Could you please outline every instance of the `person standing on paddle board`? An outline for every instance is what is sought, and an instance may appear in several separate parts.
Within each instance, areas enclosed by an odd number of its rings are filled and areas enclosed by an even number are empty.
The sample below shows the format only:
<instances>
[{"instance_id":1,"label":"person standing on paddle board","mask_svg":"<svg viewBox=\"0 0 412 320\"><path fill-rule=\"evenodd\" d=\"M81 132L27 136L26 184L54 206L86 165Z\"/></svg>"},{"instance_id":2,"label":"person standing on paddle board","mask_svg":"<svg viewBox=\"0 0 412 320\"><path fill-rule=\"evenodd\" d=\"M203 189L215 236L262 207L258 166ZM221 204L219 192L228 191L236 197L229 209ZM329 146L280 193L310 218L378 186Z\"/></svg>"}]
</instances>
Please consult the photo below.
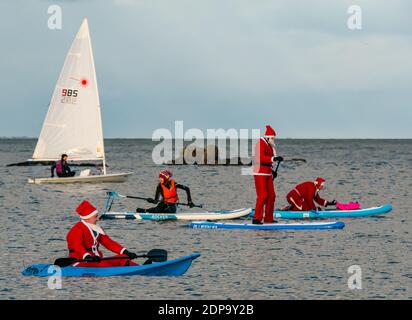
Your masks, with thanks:
<instances>
[{"instance_id":1,"label":"person standing on paddle board","mask_svg":"<svg viewBox=\"0 0 412 320\"><path fill-rule=\"evenodd\" d=\"M69 251L69 257L77 259L85 260L85 262L78 262L72 265L74 266L81 267L102 267L125 266L133 266L138 265L130 260L137 258L136 254L128 251L127 249L111 239L97 223L98 219L98 210L89 202L85 199L76 209L77 212L82 220L75 224L68 233L66 238ZM103 254L99 249L100 244L120 257L124 257L126 256L130 259L121 259L105 260L101 261Z\"/></svg>"},{"instance_id":2,"label":"person standing on paddle board","mask_svg":"<svg viewBox=\"0 0 412 320\"><path fill-rule=\"evenodd\" d=\"M287 194L287 200L290 205L284 209L290 211L297 211L322 210L315 204L325 207L329 205L336 205L336 200L330 201L330 202L320 197L319 192L324 189L325 179L319 177L314 181L307 181L297 185L294 189Z\"/></svg>"},{"instance_id":3,"label":"person standing on paddle board","mask_svg":"<svg viewBox=\"0 0 412 320\"><path fill-rule=\"evenodd\" d=\"M276 132L271 126L267 125L265 135L256 143L255 150L255 163L253 172L257 196L256 201L255 211L252 222L254 224L262 224L262 218L265 223L273 223L274 207L276 194L274 189L273 180L276 176L272 169L273 161L283 161L283 157L277 157L274 142L276 136Z\"/></svg>"},{"instance_id":4,"label":"person standing on paddle board","mask_svg":"<svg viewBox=\"0 0 412 320\"><path fill-rule=\"evenodd\" d=\"M168 170L162 170L159 175L159 183L156 189L155 198L153 199L151 198L147 201L154 204L158 203L159 204L155 207L147 209L140 208L136 208L136 212L159 213L175 213L177 209L178 198L177 189L181 189L186 191L187 198L188 204L191 208L195 206L192 200L190 191L189 187L176 183L172 178L172 173ZM160 197L163 199L159 202Z\"/></svg>"},{"instance_id":5,"label":"person standing on paddle board","mask_svg":"<svg viewBox=\"0 0 412 320\"><path fill-rule=\"evenodd\" d=\"M56 173L58 177L72 177L75 175L75 171L72 171L68 165L67 163L68 155L66 154L62 154L61 157L61 159L54 164L53 165L51 168L51 176L53 179L54 175L54 170L56 170Z\"/></svg>"}]
</instances>

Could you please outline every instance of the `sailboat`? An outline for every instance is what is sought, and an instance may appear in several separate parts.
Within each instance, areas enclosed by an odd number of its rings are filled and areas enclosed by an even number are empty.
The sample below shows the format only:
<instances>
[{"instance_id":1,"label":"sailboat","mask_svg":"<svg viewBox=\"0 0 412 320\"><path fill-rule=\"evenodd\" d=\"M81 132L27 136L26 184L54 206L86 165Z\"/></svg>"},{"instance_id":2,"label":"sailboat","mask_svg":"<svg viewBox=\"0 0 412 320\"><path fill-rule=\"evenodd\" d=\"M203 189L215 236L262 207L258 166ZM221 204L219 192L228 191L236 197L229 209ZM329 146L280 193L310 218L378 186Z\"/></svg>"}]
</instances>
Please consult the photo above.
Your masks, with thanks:
<instances>
[{"instance_id":1,"label":"sailboat","mask_svg":"<svg viewBox=\"0 0 412 320\"><path fill-rule=\"evenodd\" d=\"M87 19L84 19L67 55L52 96L48 111L34 152L30 161L58 161L63 153L68 155L70 161L103 161L103 174L89 175L90 170L81 171L80 176L69 177L39 178L29 178L28 182L36 184L57 183L92 182L124 182L132 172L108 174L106 170L106 164L99 96L89 29Z\"/></svg>"}]
</instances>

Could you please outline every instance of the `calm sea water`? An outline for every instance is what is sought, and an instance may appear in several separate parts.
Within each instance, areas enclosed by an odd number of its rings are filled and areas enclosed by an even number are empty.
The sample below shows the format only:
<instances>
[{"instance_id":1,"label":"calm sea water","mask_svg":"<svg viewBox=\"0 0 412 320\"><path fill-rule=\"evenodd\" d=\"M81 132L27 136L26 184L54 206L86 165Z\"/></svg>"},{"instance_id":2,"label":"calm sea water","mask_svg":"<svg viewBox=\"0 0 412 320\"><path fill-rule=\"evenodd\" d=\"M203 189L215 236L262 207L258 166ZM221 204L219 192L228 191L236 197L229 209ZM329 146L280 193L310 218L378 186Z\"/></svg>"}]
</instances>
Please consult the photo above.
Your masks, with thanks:
<instances>
[{"instance_id":1,"label":"calm sea water","mask_svg":"<svg viewBox=\"0 0 412 320\"><path fill-rule=\"evenodd\" d=\"M345 219L346 226L343 230L309 231L196 230L185 227L186 222L138 222L131 220L102 221L102 225L109 234L132 251L143 253L155 247L168 249L170 259L195 252L202 253L183 277L123 277L63 279L62 290L48 290L47 278L23 277L20 273L25 265L50 262L67 254L65 238L67 232L78 219L74 210L77 204L87 198L103 210L106 191L111 190L130 195L153 196L160 167L152 163L151 154L154 143L146 140L106 140L106 153L110 172L134 171L129 181L121 184L47 185L30 185L26 183L28 176L49 176L49 167L5 167L9 163L30 159L36 140L2 139L0 143L0 224L1 250L0 299L310 299L411 299L412 277L411 196L412 140L279 140L278 153L286 158L305 158L307 163L286 162L281 166L275 186L277 194L276 207L284 206L286 193L298 182L322 176L328 181L323 196L343 202L358 200L364 207L392 203L395 210L382 217L355 219ZM210 209L231 209L254 206L255 194L252 176L242 176L240 167L206 166L171 166L177 182L190 186L194 201ZM360 265L362 272L362 290L348 289L348 268L352 265ZM123 198L112 209L125 210L148 204Z\"/></svg>"}]
</instances>

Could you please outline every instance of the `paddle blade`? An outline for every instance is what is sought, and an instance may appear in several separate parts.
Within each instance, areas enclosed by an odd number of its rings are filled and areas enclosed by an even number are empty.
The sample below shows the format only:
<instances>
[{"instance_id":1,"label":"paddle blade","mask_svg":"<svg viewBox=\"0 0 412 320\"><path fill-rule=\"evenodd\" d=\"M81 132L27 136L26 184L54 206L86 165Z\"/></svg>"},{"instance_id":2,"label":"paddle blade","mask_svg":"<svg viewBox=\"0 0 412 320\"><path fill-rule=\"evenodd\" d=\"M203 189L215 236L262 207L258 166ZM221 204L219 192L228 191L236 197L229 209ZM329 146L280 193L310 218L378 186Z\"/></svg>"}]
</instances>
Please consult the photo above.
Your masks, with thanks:
<instances>
[{"instance_id":1,"label":"paddle blade","mask_svg":"<svg viewBox=\"0 0 412 320\"><path fill-rule=\"evenodd\" d=\"M167 260L167 251L163 249L151 249L147 254L147 258L154 262L163 262Z\"/></svg>"},{"instance_id":2,"label":"paddle blade","mask_svg":"<svg viewBox=\"0 0 412 320\"><path fill-rule=\"evenodd\" d=\"M55 260L54 265L61 267L66 267L76 262L78 260L74 258L59 258Z\"/></svg>"},{"instance_id":3,"label":"paddle blade","mask_svg":"<svg viewBox=\"0 0 412 320\"><path fill-rule=\"evenodd\" d=\"M109 196L115 198L115 197L119 197L120 195L116 192L112 191L108 191L107 194Z\"/></svg>"}]
</instances>

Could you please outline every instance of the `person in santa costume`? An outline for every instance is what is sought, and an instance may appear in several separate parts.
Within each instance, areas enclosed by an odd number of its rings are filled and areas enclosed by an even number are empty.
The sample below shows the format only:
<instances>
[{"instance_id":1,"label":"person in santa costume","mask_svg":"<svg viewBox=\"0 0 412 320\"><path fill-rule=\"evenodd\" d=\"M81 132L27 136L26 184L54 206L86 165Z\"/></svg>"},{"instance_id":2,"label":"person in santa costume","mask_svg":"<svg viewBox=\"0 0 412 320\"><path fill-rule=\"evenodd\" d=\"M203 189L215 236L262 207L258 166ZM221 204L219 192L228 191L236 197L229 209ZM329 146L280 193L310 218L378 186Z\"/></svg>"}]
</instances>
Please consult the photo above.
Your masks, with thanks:
<instances>
[{"instance_id":1,"label":"person in santa costume","mask_svg":"<svg viewBox=\"0 0 412 320\"><path fill-rule=\"evenodd\" d=\"M127 266L138 265L130 260L137 258L136 254L128 251L127 249L111 239L97 223L98 219L98 210L89 202L85 199L76 209L77 212L82 220L75 224L68 233L66 238L70 257L80 260L85 260L85 262L78 262L72 265L74 266L83 267L102 267ZM128 257L128 259L123 258L110 260L100 260L103 258L103 254L99 249L100 244L120 257Z\"/></svg>"},{"instance_id":2,"label":"person in santa costume","mask_svg":"<svg viewBox=\"0 0 412 320\"><path fill-rule=\"evenodd\" d=\"M283 161L283 157L277 157L274 142L276 136L276 132L271 126L267 125L265 135L259 139L255 147L255 160L253 172L257 196L256 201L255 211L252 222L254 224L262 224L262 218L265 223L274 223L273 215L274 213L275 197L276 197L273 183L273 179L277 177L272 169L273 161Z\"/></svg>"},{"instance_id":3,"label":"person in santa costume","mask_svg":"<svg viewBox=\"0 0 412 320\"><path fill-rule=\"evenodd\" d=\"M330 205L336 205L336 200L330 201L330 202L320 197L319 192L324 189L325 179L319 177L314 181L307 181L299 184L291 191L287 195L287 200L290 205L284 209L291 211L301 211L318 210L322 209L315 204L317 204L320 206L326 207Z\"/></svg>"}]
</instances>

